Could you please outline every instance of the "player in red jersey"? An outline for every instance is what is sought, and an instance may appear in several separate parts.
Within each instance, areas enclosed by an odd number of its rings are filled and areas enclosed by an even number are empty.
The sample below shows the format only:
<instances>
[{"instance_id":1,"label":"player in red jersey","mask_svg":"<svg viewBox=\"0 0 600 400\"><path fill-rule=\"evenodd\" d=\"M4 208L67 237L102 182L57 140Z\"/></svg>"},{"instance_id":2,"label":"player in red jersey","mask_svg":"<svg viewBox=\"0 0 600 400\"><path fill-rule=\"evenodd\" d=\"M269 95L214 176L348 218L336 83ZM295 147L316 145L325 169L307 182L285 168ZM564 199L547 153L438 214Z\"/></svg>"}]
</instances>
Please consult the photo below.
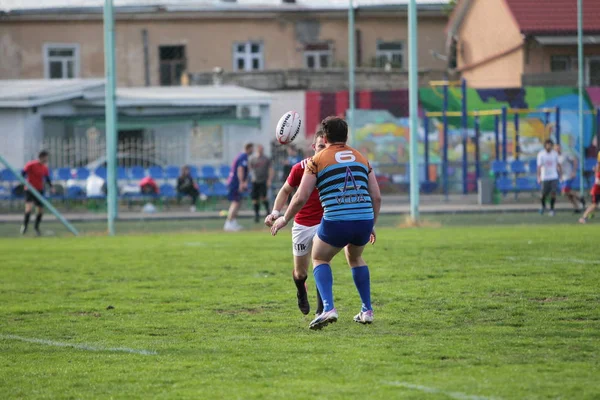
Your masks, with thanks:
<instances>
[{"instance_id":1,"label":"player in red jersey","mask_svg":"<svg viewBox=\"0 0 600 400\"><path fill-rule=\"evenodd\" d=\"M315 189L307 202L295 218L292 230L292 235L294 262L293 278L297 288L298 307L305 316L310 312L310 308L306 286L308 267L310 262L313 239L317 231L323 215L323 211L317 190ZM273 211L265 220L265 224L270 227L279 216L289 197L301 182L308 159L305 159L293 166L287 179L277 196L274 205ZM326 148L323 131L318 131L314 136L312 147L316 154ZM317 288L318 304L316 314L320 314L323 309L323 304Z\"/></svg>"},{"instance_id":2,"label":"player in red jersey","mask_svg":"<svg viewBox=\"0 0 600 400\"><path fill-rule=\"evenodd\" d=\"M43 195L45 183L52 187L52 186L47 165L49 153L43 149L39 154L37 160L32 160L26 164L22 172L23 177L25 177L30 185ZM43 205L26 186L25 189L25 208L24 221L21 230L21 234L25 234L27 231L31 213L34 205L37 207L37 212L34 229L37 235L41 235L39 228L43 214Z\"/></svg>"},{"instance_id":3,"label":"player in red jersey","mask_svg":"<svg viewBox=\"0 0 600 400\"><path fill-rule=\"evenodd\" d=\"M597 157L597 164L595 168L595 181L590 192L592 198L592 202L585 211L584 215L580 218L579 223L586 223L591 214L600 206L600 151Z\"/></svg>"}]
</instances>

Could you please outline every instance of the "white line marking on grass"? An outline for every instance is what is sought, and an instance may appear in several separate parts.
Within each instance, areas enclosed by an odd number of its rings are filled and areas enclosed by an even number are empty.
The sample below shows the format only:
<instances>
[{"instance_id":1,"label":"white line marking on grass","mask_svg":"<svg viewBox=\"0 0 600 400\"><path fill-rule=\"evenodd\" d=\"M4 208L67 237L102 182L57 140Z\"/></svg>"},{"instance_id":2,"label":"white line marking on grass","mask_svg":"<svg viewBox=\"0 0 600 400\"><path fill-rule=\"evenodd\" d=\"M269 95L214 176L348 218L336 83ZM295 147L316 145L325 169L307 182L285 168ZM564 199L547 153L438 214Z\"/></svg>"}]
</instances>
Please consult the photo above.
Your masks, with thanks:
<instances>
[{"instance_id":1,"label":"white line marking on grass","mask_svg":"<svg viewBox=\"0 0 600 400\"><path fill-rule=\"evenodd\" d=\"M555 263L562 263L583 264L587 264L600 265L600 261L590 260L586 260L574 258L565 258L543 257L512 257L510 256L505 258L510 261L543 261Z\"/></svg>"},{"instance_id":2,"label":"white line marking on grass","mask_svg":"<svg viewBox=\"0 0 600 400\"><path fill-rule=\"evenodd\" d=\"M426 393L437 394L441 394L457 400L500 400L499 398L493 397L488 397L475 395L471 395L458 392L451 392L431 387L413 384L405 382L385 382L386 385L401 387L414 390L420 391Z\"/></svg>"},{"instance_id":3,"label":"white line marking on grass","mask_svg":"<svg viewBox=\"0 0 600 400\"><path fill-rule=\"evenodd\" d=\"M121 352L133 354L148 355L157 355L157 352L149 350L126 348L127 347L111 348L105 348L84 344L68 343L36 338L30 338L13 335L6 335L0 334L0 339L11 340L15 340L43 345L58 347L74 348L81 350L103 352Z\"/></svg>"}]
</instances>

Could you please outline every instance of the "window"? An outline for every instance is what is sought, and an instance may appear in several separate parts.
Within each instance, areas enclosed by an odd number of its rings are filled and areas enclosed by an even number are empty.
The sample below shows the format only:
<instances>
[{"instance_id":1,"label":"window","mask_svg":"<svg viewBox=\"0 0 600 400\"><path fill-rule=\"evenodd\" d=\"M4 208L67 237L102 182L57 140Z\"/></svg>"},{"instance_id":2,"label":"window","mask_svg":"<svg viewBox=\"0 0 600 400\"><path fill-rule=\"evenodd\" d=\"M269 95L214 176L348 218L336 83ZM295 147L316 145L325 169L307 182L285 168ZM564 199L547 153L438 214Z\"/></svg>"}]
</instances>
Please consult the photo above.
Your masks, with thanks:
<instances>
[{"instance_id":1,"label":"window","mask_svg":"<svg viewBox=\"0 0 600 400\"><path fill-rule=\"evenodd\" d=\"M393 68L403 68L404 51L404 47L402 42L387 42L379 41L377 44L377 51L376 55L377 59L377 63L379 67L383 67L389 62Z\"/></svg>"},{"instance_id":2,"label":"window","mask_svg":"<svg viewBox=\"0 0 600 400\"><path fill-rule=\"evenodd\" d=\"M44 53L44 74L46 79L68 79L79 78L79 44L45 44L43 49Z\"/></svg>"},{"instance_id":3,"label":"window","mask_svg":"<svg viewBox=\"0 0 600 400\"><path fill-rule=\"evenodd\" d=\"M305 67L309 69L322 69L331 67L332 61L332 54L331 47L329 43L315 43L305 45L304 55L304 59Z\"/></svg>"},{"instance_id":4,"label":"window","mask_svg":"<svg viewBox=\"0 0 600 400\"><path fill-rule=\"evenodd\" d=\"M551 56L550 67L551 72L561 72L572 71L573 67L570 56Z\"/></svg>"},{"instance_id":5,"label":"window","mask_svg":"<svg viewBox=\"0 0 600 400\"><path fill-rule=\"evenodd\" d=\"M586 59L585 72L585 84L589 86L600 86L600 57L590 57Z\"/></svg>"},{"instance_id":6,"label":"window","mask_svg":"<svg viewBox=\"0 0 600 400\"><path fill-rule=\"evenodd\" d=\"M236 71L250 71L261 70L264 68L263 53L263 44L259 42L244 42L242 43L235 43L233 51L233 69Z\"/></svg>"},{"instance_id":7,"label":"window","mask_svg":"<svg viewBox=\"0 0 600 400\"><path fill-rule=\"evenodd\" d=\"M170 46L159 46L160 74L160 86L175 86L180 84L182 74L186 71L186 67L185 46L182 45Z\"/></svg>"}]
</instances>

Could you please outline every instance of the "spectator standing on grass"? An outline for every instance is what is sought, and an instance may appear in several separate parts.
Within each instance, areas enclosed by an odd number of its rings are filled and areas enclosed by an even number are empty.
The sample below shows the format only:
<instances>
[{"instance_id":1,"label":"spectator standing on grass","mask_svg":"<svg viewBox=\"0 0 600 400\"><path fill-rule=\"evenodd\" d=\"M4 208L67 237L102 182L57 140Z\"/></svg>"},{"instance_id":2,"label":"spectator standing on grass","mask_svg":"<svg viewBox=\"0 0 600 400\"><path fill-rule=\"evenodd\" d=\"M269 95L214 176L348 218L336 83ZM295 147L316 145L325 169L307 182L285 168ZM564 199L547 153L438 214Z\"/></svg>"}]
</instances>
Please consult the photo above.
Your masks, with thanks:
<instances>
[{"instance_id":1,"label":"spectator standing on grass","mask_svg":"<svg viewBox=\"0 0 600 400\"><path fill-rule=\"evenodd\" d=\"M550 197L550 209L549 216L555 216L555 211L554 210L556 198L556 194L558 190L559 177L561 174L561 167L559 161L558 153L554 149L554 144L552 140L549 139L544 142L544 149L539 152L537 158L537 182L542 186L541 199L541 205L540 214L544 214L546 210L546 201L547 197Z\"/></svg>"},{"instance_id":2,"label":"spectator standing on grass","mask_svg":"<svg viewBox=\"0 0 600 400\"><path fill-rule=\"evenodd\" d=\"M556 144L555 149L558 155L558 159L561 170L561 193L566 196L573 205L575 213L579 213L585 209L585 201L584 197L578 197L576 193L573 190L577 174L578 164L577 158L571 152L563 152L560 144Z\"/></svg>"},{"instance_id":3,"label":"spectator standing on grass","mask_svg":"<svg viewBox=\"0 0 600 400\"><path fill-rule=\"evenodd\" d=\"M191 204L190 211L195 213L196 209L196 205L199 194L199 188L197 182L193 179L191 175L189 166L186 165L181 168L181 173L177 180L177 191L179 197L187 196L191 196Z\"/></svg>"},{"instance_id":4,"label":"spectator standing on grass","mask_svg":"<svg viewBox=\"0 0 600 400\"><path fill-rule=\"evenodd\" d=\"M267 197L268 191L271 187L274 175L274 169L271 159L264 154L264 146L258 144L256 155L250 158L249 166L252 178L252 189L251 194L255 215L255 222L258 223L260 219L260 205L263 204L267 215L270 213L269 202Z\"/></svg>"},{"instance_id":5,"label":"spectator standing on grass","mask_svg":"<svg viewBox=\"0 0 600 400\"><path fill-rule=\"evenodd\" d=\"M38 159L28 162L25 166L22 172L22 176L26 178L27 182L43 196L45 184L48 184L53 190L48 167L47 167L49 156L48 151L42 150L38 155ZM42 236L39 228L42 220L44 206L40 200L25 186L25 207L24 220L20 231L23 236L27 232L31 213L34 205L37 207L37 213L34 228L37 236Z\"/></svg>"}]
</instances>

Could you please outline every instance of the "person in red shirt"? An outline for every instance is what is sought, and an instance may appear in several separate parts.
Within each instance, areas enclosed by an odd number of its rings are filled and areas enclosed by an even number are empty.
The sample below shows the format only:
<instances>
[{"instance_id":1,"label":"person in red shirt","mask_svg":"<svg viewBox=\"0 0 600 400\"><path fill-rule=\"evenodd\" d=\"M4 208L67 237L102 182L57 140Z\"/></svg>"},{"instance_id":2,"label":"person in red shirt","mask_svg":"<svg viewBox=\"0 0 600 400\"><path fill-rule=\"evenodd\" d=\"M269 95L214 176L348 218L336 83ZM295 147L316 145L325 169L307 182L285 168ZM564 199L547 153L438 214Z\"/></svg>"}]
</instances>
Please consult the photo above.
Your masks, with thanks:
<instances>
[{"instance_id":1,"label":"person in red shirt","mask_svg":"<svg viewBox=\"0 0 600 400\"><path fill-rule=\"evenodd\" d=\"M592 202L585 211L583 215L579 220L580 223L585 224L591 215L600 205L600 151L597 156L598 158L598 162L595 168L595 181L590 192L592 198Z\"/></svg>"},{"instance_id":2,"label":"person in red shirt","mask_svg":"<svg viewBox=\"0 0 600 400\"><path fill-rule=\"evenodd\" d=\"M323 210L317 189L315 189L305 205L295 217L292 232L294 263L293 278L297 289L298 307L305 316L310 312L306 283L309 263L311 258L311 252L313 239L317 231L323 215ZM286 181L280 190L275 200L272 213L265 218L265 225L270 227L281 214L282 209L295 189L299 186L309 158L295 164L292 168ZM316 154L326 148L323 131L318 131L314 136L312 147ZM323 303L317 288L317 296L318 304L316 314L320 314L323 310Z\"/></svg>"},{"instance_id":3,"label":"person in red shirt","mask_svg":"<svg viewBox=\"0 0 600 400\"><path fill-rule=\"evenodd\" d=\"M47 165L49 155L47 151L43 150L38 155L38 159L28 162L25 166L22 172L23 177L26 178L27 182L41 194L43 195L46 182L51 188L52 186ZM37 207L37 212L34 229L37 235L42 236L39 228L43 214L43 203L25 186L25 208L24 221L21 230L21 234L25 234L28 228L31 212L34 205Z\"/></svg>"}]
</instances>

